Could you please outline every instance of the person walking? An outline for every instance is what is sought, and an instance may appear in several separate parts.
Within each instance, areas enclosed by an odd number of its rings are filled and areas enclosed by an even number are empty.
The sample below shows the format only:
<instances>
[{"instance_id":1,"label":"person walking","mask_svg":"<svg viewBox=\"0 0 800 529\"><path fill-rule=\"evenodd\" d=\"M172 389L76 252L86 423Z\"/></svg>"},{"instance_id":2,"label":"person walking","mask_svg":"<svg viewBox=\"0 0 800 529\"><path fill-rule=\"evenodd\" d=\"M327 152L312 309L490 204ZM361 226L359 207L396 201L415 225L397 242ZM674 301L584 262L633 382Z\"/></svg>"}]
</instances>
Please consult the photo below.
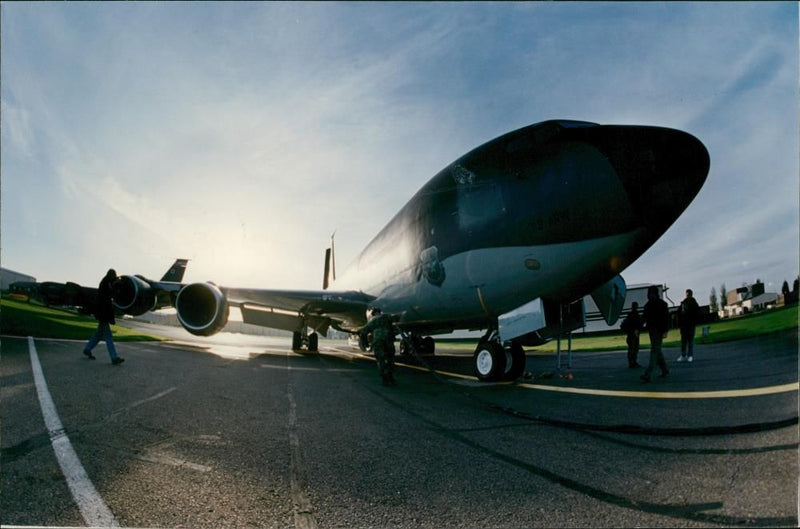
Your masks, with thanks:
<instances>
[{"instance_id":1,"label":"person walking","mask_svg":"<svg viewBox=\"0 0 800 529\"><path fill-rule=\"evenodd\" d=\"M117 365L124 362L124 358L118 356L116 351L110 326L115 323L115 318L114 309L112 303L113 294L112 289L114 284L117 280L117 275L114 269L109 269L107 273L101 281L98 288L95 316L98 321L98 327L94 334L89 340L84 347L83 354L94 361L95 357L91 352L100 340L104 340L113 365Z\"/></svg>"},{"instance_id":2,"label":"person walking","mask_svg":"<svg viewBox=\"0 0 800 529\"><path fill-rule=\"evenodd\" d=\"M382 380L382 384L386 386L395 386L396 382L393 376L394 366L394 340L395 334L393 324L389 315L383 314L379 308L373 308L371 312L371 316L369 321L361 331L362 337L366 337L371 331L372 335L371 345L373 352L377 361L380 375Z\"/></svg>"},{"instance_id":3,"label":"person walking","mask_svg":"<svg viewBox=\"0 0 800 529\"><path fill-rule=\"evenodd\" d=\"M651 344L650 355L648 366L640 378L645 382L650 382L652 373L657 364L661 370L661 376L665 377L669 374L669 370L663 356L662 347L663 340L666 336L669 328L670 315L667 303L661 299L658 294L658 287L653 285L648 288L647 294L648 300L643 311L644 325L648 332Z\"/></svg>"},{"instance_id":4,"label":"person walking","mask_svg":"<svg viewBox=\"0 0 800 529\"><path fill-rule=\"evenodd\" d=\"M641 317L638 311L638 302L633 302L629 313L623 321L621 325L621 330L626 333L626 342L628 346L627 355L629 367L630 369L641 367L638 361L638 355L640 344L640 334L643 325Z\"/></svg>"},{"instance_id":5,"label":"person walking","mask_svg":"<svg viewBox=\"0 0 800 529\"><path fill-rule=\"evenodd\" d=\"M699 315L699 307L697 302L693 297L693 291L690 289L686 289L686 298L681 302L678 313L678 317L681 339L681 355L676 361L681 362L686 360L693 363L693 351L695 331Z\"/></svg>"}]
</instances>

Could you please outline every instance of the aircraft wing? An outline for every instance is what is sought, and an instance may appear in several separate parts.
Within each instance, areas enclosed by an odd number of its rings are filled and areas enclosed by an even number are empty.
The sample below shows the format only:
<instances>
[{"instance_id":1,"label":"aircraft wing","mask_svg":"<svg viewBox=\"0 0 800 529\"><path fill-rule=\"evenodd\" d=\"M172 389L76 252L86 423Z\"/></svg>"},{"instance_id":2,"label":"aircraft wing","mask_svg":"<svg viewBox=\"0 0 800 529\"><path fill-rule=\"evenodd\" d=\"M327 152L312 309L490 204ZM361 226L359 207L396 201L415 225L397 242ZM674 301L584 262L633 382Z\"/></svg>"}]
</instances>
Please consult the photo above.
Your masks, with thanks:
<instances>
[{"instance_id":1,"label":"aircraft wing","mask_svg":"<svg viewBox=\"0 0 800 529\"><path fill-rule=\"evenodd\" d=\"M330 326L342 330L354 330L364 325L366 321L366 310L373 297L354 291L331 291L325 290L317 291L220 288L230 305L239 307L242 312L243 322L297 332L307 326L324 335Z\"/></svg>"},{"instance_id":2,"label":"aircraft wing","mask_svg":"<svg viewBox=\"0 0 800 529\"><path fill-rule=\"evenodd\" d=\"M160 281L152 281L141 275L121 276L114 286L114 305L118 314L140 315L150 310L154 310L172 305L176 295L183 285L181 283L188 261L187 259L176 259ZM96 307L98 289L73 283L42 282L36 284L36 295L47 305L77 307L83 314L93 314Z\"/></svg>"},{"instance_id":3,"label":"aircraft wing","mask_svg":"<svg viewBox=\"0 0 800 529\"><path fill-rule=\"evenodd\" d=\"M160 281L151 280L141 275L123 275L115 285L114 304L119 313L136 315L174 305L181 325L189 332L201 336L209 336L221 330L227 324L230 305L241 309L243 322L257 325L296 332L306 339L308 327L325 336L330 327L346 331L356 331L366 323L366 309L374 298L357 291L305 290L278 290L220 287L210 282L188 284L181 282L188 262L178 258ZM75 285L86 299L89 289ZM63 285L59 285L58 293L63 291Z\"/></svg>"}]
</instances>

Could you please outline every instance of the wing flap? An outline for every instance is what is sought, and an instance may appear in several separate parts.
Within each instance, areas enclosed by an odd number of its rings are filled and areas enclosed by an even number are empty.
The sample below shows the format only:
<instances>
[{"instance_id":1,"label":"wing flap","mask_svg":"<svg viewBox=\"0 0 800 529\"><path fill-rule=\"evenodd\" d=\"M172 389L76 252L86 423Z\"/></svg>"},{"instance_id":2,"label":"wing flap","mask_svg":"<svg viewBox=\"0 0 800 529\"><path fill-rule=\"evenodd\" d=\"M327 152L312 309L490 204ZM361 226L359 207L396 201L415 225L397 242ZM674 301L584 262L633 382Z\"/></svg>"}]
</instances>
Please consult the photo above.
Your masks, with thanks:
<instances>
[{"instance_id":1,"label":"wing flap","mask_svg":"<svg viewBox=\"0 0 800 529\"><path fill-rule=\"evenodd\" d=\"M302 291L227 288L223 290L230 304L239 306L242 312L243 320L247 323L290 331L300 331L304 324L325 335L329 326L345 330L356 330L366 323L366 309L373 298L360 292Z\"/></svg>"},{"instance_id":2,"label":"wing flap","mask_svg":"<svg viewBox=\"0 0 800 529\"><path fill-rule=\"evenodd\" d=\"M274 309L265 307L245 305L240 307L244 323L294 332L302 330L303 318L297 313L291 313L279 312Z\"/></svg>"}]
</instances>

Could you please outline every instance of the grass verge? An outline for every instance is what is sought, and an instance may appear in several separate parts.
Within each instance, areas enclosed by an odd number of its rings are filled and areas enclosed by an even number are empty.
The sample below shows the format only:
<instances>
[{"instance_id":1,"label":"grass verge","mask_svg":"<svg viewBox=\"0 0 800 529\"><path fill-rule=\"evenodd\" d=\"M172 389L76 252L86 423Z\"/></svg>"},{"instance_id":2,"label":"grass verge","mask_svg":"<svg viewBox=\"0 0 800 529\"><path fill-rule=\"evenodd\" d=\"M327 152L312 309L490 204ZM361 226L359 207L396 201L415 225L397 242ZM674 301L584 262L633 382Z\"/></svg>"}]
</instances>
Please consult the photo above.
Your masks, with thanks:
<instances>
[{"instance_id":1,"label":"grass verge","mask_svg":"<svg viewBox=\"0 0 800 529\"><path fill-rule=\"evenodd\" d=\"M738 340L798 328L798 306L776 309L746 316L708 324L709 331L707 336L703 336L703 326L699 325L696 330L695 344L711 344ZM572 351L602 351L625 350L627 347L624 334L618 334L597 336L574 334L572 340ZM671 329L664 343L664 347L680 347L680 334L678 329ZM460 340L447 343L449 347L474 351L476 340ZM557 344L555 340L540 346L525 349L539 352L556 352ZM640 347L646 349L651 346L646 331L640 337ZM567 350L566 340L562 340L562 352Z\"/></svg>"},{"instance_id":2,"label":"grass verge","mask_svg":"<svg viewBox=\"0 0 800 529\"><path fill-rule=\"evenodd\" d=\"M97 323L94 318L60 310L3 298L0 302L0 334L7 335L65 339L88 340L96 328ZM798 307L795 305L738 318L716 322L708 325L709 331L707 336L703 336L703 326L697 327L695 344L709 344L731 341L798 328ZM572 351L598 351L623 350L627 348L624 335L620 333L615 335L593 336L573 335ZM161 337L146 334L119 326L113 326L114 339L120 341L162 341ZM450 348L474 350L477 340L441 340ZM678 329L671 329L664 347L680 346L680 335ZM553 341L533 349L539 352L555 352L557 344ZM650 346L647 332L641 335L641 347L645 349ZM562 340L562 349L566 350L567 344Z\"/></svg>"},{"instance_id":3,"label":"grass verge","mask_svg":"<svg viewBox=\"0 0 800 529\"><path fill-rule=\"evenodd\" d=\"M31 336L39 338L47 338L88 340L96 330L97 322L94 318L66 311L3 298L0 302L0 334L16 336ZM163 338L138 332L124 327L113 325L112 330L115 341L125 342L138 341L161 341Z\"/></svg>"}]
</instances>

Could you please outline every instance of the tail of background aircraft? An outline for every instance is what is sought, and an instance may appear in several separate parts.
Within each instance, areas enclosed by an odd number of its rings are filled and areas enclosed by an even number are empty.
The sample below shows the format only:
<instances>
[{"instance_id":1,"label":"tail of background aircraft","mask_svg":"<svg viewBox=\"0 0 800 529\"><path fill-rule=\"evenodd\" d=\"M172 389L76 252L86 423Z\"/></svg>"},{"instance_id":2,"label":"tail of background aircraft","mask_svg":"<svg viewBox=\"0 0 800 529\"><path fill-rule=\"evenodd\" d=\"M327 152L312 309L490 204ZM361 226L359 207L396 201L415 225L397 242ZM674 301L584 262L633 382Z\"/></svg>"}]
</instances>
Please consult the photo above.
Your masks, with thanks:
<instances>
[{"instance_id":1,"label":"tail of background aircraft","mask_svg":"<svg viewBox=\"0 0 800 529\"><path fill-rule=\"evenodd\" d=\"M182 280L188 263L188 259L176 259L175 263L172 266L165 274L161 279L162 282L171 282L180 283Z\"/></svg>"}]
</instances>

